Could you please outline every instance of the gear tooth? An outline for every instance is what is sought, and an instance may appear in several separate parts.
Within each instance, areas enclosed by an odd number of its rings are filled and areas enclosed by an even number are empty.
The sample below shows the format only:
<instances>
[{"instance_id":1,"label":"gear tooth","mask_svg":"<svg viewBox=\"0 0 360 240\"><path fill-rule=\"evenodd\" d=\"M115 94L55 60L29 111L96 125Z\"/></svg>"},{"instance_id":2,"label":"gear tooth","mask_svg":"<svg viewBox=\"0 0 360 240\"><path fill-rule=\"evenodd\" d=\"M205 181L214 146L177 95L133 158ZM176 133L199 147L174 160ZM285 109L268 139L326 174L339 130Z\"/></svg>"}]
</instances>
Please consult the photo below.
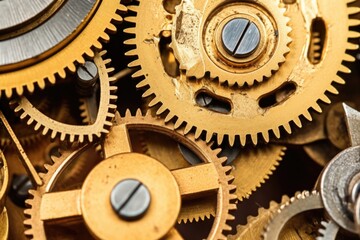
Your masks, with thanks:
<instances>
[{"instance_id":1,"label":"gear tooth","mask_svg":"<svg viewBox=\"0 0 360 240\"><path fill-rule=\"evenodd\" d=\"M147 81L144 81L144 80L140 82L136 85L136 88L142 88L146 86L148 86L148 85ZM150 90L147 91L152 92ZM139 70L138 72L140 72Z\"/></svg>"},{"instance_id":2,"label":"gear tooth","mask_svg":"<svg viewBox=\"0 0 360 240\"><path fill-rule=\"evenodd\" d=\"M135 39L128 39L124 41L124 44L127 45L136 45Z\"/></svg>"},{"instance_id":3,"label":"gear tooth","mask_svg":"<svg viewBox=\"0 0 360 240\"><path fill-rule=\"evenodd\" d=\"M195 139L199 139L201 135L202 131L202 129L198 128L196 128L195 131Z\"/></svg>"},{"instance_id":4,"label":"gear tooth","mask_svg":"<svg viewBox=\"0 0 360 240\"><path fill-rule=\"evenodd\" d=\"M58 75L61 77L59 78L65 79L66 75L66 73L64 69L60 69L58 72Z\"/></svg>"},{"instance_id":5,"label":"gear tooth","mask_svg":"<svg viewBox=\"0 0 360 240\"><path fill-rule=\"evenodd\" d=\"M289 123L285 123L284 125L283 123L283 126L287 133L290 134L292 133L291 127Z\"/></svg>"},{"instance_id":6,"label":"gear tooth","mask_svg":"<svg viewBox=\"0 0 360 240\"><path fill-rule=\"evenodd\" d=\"M132 16L129 16L125 17L125 19L126 22L135 23L136 25L136 17Z\"/></svg>"},{"instance_id":7,"label":"gear tooth","mask_svg":"<svg viewBox=\"0 0 360 240\"><path fill-rule=\"evenodd\" d=\"M134 79L144 76L143 72L141 69L137 71L132 74L132 78L136 78ZM143 84L147 82L144 81L142 81L136 86L142 87L141 86L143 85L139 84L141 83Z\"/></svg>"},{"instance_id":8,"label":"gear tooth","mask_svg":"<svg viewBox=\"0 0 360 240\"><path fill-rule=\"evenodd\" d=\"M356 14L360 12L360 8L358 7L348 7L347 9L348 15L352 15Z\"/></svg>"},{"instance_id":9,"label":"gear tooth","mask_svg":"<svg viewBox=\"0 0 360 240\"><path fill-rule=\"evenodd\" d=\"M208 144L211 140L213 135L211 132L206 132L206 141Z\"/></svg>"},{"instance_id":10,"label":"gear tooth","mask_svg":"<svg viewBox=\"0 0 360 240\"><path fill-rule=\"evenodd\" d=\"M160 115L166 111L167 109L163 104L157 109L156 114L156 115Z\"/></svg>"},{"instance_id":11,"label":"gear tooth","mask_svg":"<svg viewBox=\"0 0 360 240\"><path fill-rule=\"evenodd\" d=\"M314 103L312 107L316 112L321 113L322 113L322 110L318 103L315 103L315 105Z\"/></svg>"},{"instance_id":12,"label":"gear tooth","mask_svg":"<svg viewBox=\"0 0 360 240\"><path fill-rule=\"evenodd\" d=\"M239 137L241 146L245 146L246 142L246 135L242 134L240 134Z\"/></svg>"},{"instance_id":13,"label":"gear tooth","mask_svg":"<svg viewBox=\"0 0 360 240\"><path fill-rule=\"evenodd\" d=\"M148 105L150 108L155 106L155 105L159 103L159 101L155 98L153 98L148 104Z\"/></svg>"},{"instance_id":14,"label":"gear tooth","mask_svg":"<svg viewBox=\"0 0 360 240\"><path fill-rule=\"evenodd\" d=\"M312 117L309 111L306 111L306 112L302 114L308 121L312 121Z\"/></svg>"},{"instance_id":15,"label":"gear tooth","mask_svg":"<svg viewBox=\"0 0 360 240\"><path fill-rule=\"evenodd\" d=\"M268 143L270 138L269 137L269 131L266 131L262 133L262 135L264 139L265 142Z\"/></svg>"},{"instance_id":16,"label":"gear tooth","mask_svg":"<svg viewBox=\"0 0 360 240\"><path fill-rule=\"evenodd\" d=\"M55 139L55 138L57 134L57 132L56 131L52 131L51 134L51 139ZM47 129L49 128L44 128L44 130ZM45 135L45 134L44 133L44 135Z\"/></svg>"},{"instance_id":17,"label":"gear tooth","mask_svg":"<svg viewBox=\"0 0 360 240\"><path fill-rule=\"evenodd\" d=\"M19 119L20 118L22 120L26 118L27 117L29 116L24 112L20 115Z\"/></svg>"},{"instance_id":18,"label":"gear tooth","mask_svg":"<svg viewBox=\"0 0 360 240\"><path fill-rule=\"evenodd\" d=\"M358 50L359 46L356 44L355 44L348 42L347 45L347 49L350 50Z\"/></svg>"},{"instance_id":19,"label":"gear tooth","mask_svg":"<svg viewBox=\"0 0 360 240\"><path fill-rule=\"evenodd\" d=\"M339 71L344 73L349 74L351 73L351 70L347 67L343 65L341 65L339 69Z\"/></svg>"},{"instance_id":20,"label":"gear tooth","mask_svg":"<svg viewBox=\"0 0 360 240\"><path fill-rule=\"evenodd\" d=\"M358 19L349 19L348 22L350 27L352 27L359 26L360 24L360 20Z\"/></svg>"},{"instance_id":21,"label":"gear tooth","mask_svg":"<svg viewBox=\"0 0 360 240\"><path fill-rule=\"evenodd\" d=\"M137 54L137 50L135 49L134 49L127 51L125 54L125 56L136 56Z\"/></svg>"},{"instance_id":22,"label":"gear tooth","mask_svg":"<svg viewBox=\"0 0 360 240\"><path fill-rule=\"evenodd\" d=\"M302 127L302 123L299 117L295 118L293 121L296 125L297 127L301 128Z\"/></svg>"},{"instance_id":23,"label":"gear tooth","mask_svg":"<svg viewBox=\"0 0 360 240\"><path fill-rule=\"evenodd\" d=\"M88 137L89 142L93 142L94 138L93 140L93 135L91 134L89 134Z\"/></svg>"},{"instance_id":24,"label":"gear tooth","mask_svg":"<svg viewBox=\"0 0 360 240\"><path fill-rule=\"evenodd\" d=\"M250 135L252 140L252 141L254 145L257 145L258 140L257 135L258 134L252 134Z\"/></svg>"},{"instance_id":25,"label":"gear tooth","mask_svg":"<svg viewBox=\"0 0 360 240\"><path fill-rule=\"evenodd\" d=\"M75 135L70 135L69 141L72 142L76 141L75 140Z\"/></svg>"},{"instance_id":26,"label":"gear tooth","mask_svg":"<svg viewBox=\"0 0 360 240\"><path fill-rule=\"evenodd\" d=\"M81 135L79 137L79 142L82 143L84 142L84 137L85 136Z\"/></svg>"},{"instance_id":27,"label":"gear tooth","mask_svg":"<svg viewBox=\"0 0 360 240\"><path fill-rule=\"evenodd\" d=\"M174 129L178 129L183 123L184 122L180 120L176 120L174 124Z\"/></svg>"},{"instance_id":28,"label":"gear tooth","mask_svg":"<svg viewBox=\"0 0 360 240\"><path fill-rule=\"evenodd\" d=\"M235 135L230 134L229 136L228 134L228 139L230 147L233 147L235 143L236 138Z\"/></svg>"},{"instance_id":29,"label":"gear tooth","mask_svg":"<svg viewBox=\"0 0 360 240\"><path fill-rule=\"evenodd\" d=\"M27 125L31 125L34 121L34 119L30 118L29 118L27 122Z\"/></svg>"},{"instance_id":30,"label":"gear tooth","mask_svg":"<svg viewBox=\"0 0 360 240\"><path fill-rule=\"evenodd\" d=\"M345 54L344 57L344 59L342 60L349 62L355 62L356 60L356 58L349 54Z\"/></svg>"},{"instance_id":31,"label":"gear tooth","mask_svg":"<svg viewBox=\"0 0 360 240\"><path fill-rule=\"evenodd\" d=\"M320 100L327 104L330 104L331 102L331 101L328 97L328 95L327 97L324 93L320 98Z\"/></svg>"},{"instance_id":32,"label":"gear tooth","mask_svg":"<svg viewBox=\"0 0 360 240\"><path fill-rule=\"evenodd\" d=\"M127 6L127 8L128 10L136 13L137 11L138 13L138 6L134 5L131 5Z\"/></svg>"},{"instance_id":33,"label":"gear tooth","mask_svg":"<svg viewBox=\"0 0 360 240\"><path fill-rule=\"evenodd\" d=\"M44 127L42 131L42 135L45 135L43 136L47 135L47 134L49 130L47 127Z\"/></svg>"},{"instance_id":34,"label":"gear tooth","mask_svg":"<svg viewBox=\"0 0 360 240\"><path fill-rule=\"evenodd\" d=\"M117 31L117 27L113 24L109 24L107 28L107 32L114 33L118 32ZM108 34L104 34L104 35L105 38L102 39L108 42L110 40L110 36Z\"/></svg>"},{"instance_id":35,"label":"gear tooth","mask_svg":"<svg viewBox=\"0 0 360 240\"><path fill-rule=\"evenodd\" d=\"M66 137L66 134L62 133L60 135L60 141L65 141ZM53 133L55 132L54 137L55 139L56 133L54 130Z\"/></svg>"},{"instance_id":36,"label":"gear tooth","mask_svg":"<svg viewBox=\"0 0 360 240\"><path fill-rule=\"evenodd\" d=\"M10 98L12 95L12 89L6 88L5 90L5 94L7 98Z\"/></svg>"},{"instance_id":37,"label":"gear tooth","mask_svg":"<svg viewBox=\"0 0 360 240\"><path fill-rule=\"evenodd\" d=\"M345 80L340 77L341 76L336 75L334 79L335 82L339 84L345 84L346 83Z\"/></svg>"},{"instance_id":38,"label":"gear tooth","mask_svg":"<svg viewBox=\"0 0 360 240\"><path fill-rule=\"evenodd\" d=\"M339 93L338 91L334 86L330 85L327 90L328 91L333 94L336 95L340 94Z\"/></svg>"},{"instance_id":39,"label":"gear tooth","mask_svg":"<svg viewBox=\"0 0 360 240\"><path fill-rule=\"evenodd\" d=\"M186 124L184 130L184 135L188 134L192 129L192 126L190 124Z\"/></svg>"},{"instance_id":40,"label":"gear tooth","mask_svg":"<svg viewBox=\"0 0 360 240\"><path fill-rule=\"evenodd\" d=\"M275 137L279 139L280 137L280 129L279 128L275 128L273 129L272 130L273 134L274 132Z\"/></svg>"},{"instance_id":41,"label":"gear tooth","mask_svg":"<svg viewBox=\"0 0 360 240\"><path fill-rule=\"evenodd\" d=\"M217 136L217 142L219 145L223 142L224 136L223 134L218 133Z\"/></svg>"},{"instance_id":42,"label":"gear tooth","mask_svg":"<svg viewBox=\"0 0 360 240\"><path fill-rule=\"evenodd\" d=\"M165 124L166 123L172 120L175 116L170 112L171 113L168 113L164 120Z\"/></svg>"},{"instance_id":43,"label":"gear tooth","mask_svg":"<svg viewBox=\"0 0 360 240\"><path fill-rule=\"evenodd\" d=\"M140 66L140 63L137 58L136 60L134 60L128 64L128 67L131 68Z\"/></svg>"},{"instance_id":44,"label":"gear tooth","mask_svg":"<svg viewBox=\"0 0 360 240\"><path fill-rule=\"evenodd\" d=\"M360 38L360 33L358 32L353 31L349 31L348 34L348 38Z\"/></svg>"},{"instance_id":45,"label":"gear tooth","mask_svg":"<svg viewBox=\"0 0 360 240\"><path fill-rule=\"evenodd\" d=\"M123 33L130 34L136 34L136 28L127 28L123 30L125 32ZM135 53L134 55L136 55Z\"/></svg>"},{"instance_id":46,"label":"gear tooth","mask_svg":"<svg viewBox=\"0 0 360 240\"><path fill-rule=\"evenodd\" d=\"M115 68L111 67L107 68L106 71L107 73L111 73L115 71Z\"/></svg>"}]
</instances>

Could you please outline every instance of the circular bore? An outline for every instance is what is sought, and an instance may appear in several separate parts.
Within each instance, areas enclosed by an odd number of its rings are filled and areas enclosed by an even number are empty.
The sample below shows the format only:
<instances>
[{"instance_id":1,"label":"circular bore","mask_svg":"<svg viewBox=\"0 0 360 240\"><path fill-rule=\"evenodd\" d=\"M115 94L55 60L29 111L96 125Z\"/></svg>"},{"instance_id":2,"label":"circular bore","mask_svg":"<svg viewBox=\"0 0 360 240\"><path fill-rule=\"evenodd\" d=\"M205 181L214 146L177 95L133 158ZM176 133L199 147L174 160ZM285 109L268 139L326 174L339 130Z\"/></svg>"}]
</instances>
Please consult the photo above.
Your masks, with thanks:
<instances>
[{"instance_id":1,"label":"circular bore","mask_svg":"<svg viewBox=\"0 0 360 240\"><path fill-rule=\"evenodd\" d=\"M338 154L328 165L322 175L321 180L320 192L324 206L331 219L344 229L355 234L357 233L357 229L356 225L352 219L352 213L348 210L349 198L349 185L354 176L356 176L360 171L360 166L359 162L360 158L360 146L356 146L347 149Z\"/></svg>"},{"instance_id":2,"label":"circular bore","mask_svg":"<svg viewBox=\"0 0 360 240\"><path fill-rule=\"evenodd\" d=\"M237 58L241 58L246 57L252 54L256 50L259 45L260 41L260 32L258 27L252 22L247 19L243 18L234 18L226 23L222 30L221 35L222 45L229 55L230 54Z\"/></svg>"},{"instance_id":3,"label":"circular bore","mask_svg":"<svg viewBox=\"0 0 360 240\"><path fill-rule=\"evenodd\" d=\"M54 0L34 0L30 1L24 0L4 0L0 2L0 32L9 30L27 22L28 22L35 18L42 13L56 1Z\"/></svg>"},{"instance_id":4,"label":"circular bore","mask_svg":"<svg viewBox=\"0 0 360 240\"><path fill-rule=\"evenodd\" d=\"M135 220L141 218L145 214L148 209L150 205L151 199L150 193L148 189L144 184L139 181L135 179L126 179L119 182L113 189L111 193L110 200L112 206L114 211L118 214L118 216L126 220Z\"/></svg>"},{"instance_id":5,"label":"circular bore","mask_svg":"<svg viewBox=\"0 0 360 240\"><path fill-rule=\"evenodd\" d=\"M278 28L276 22L266 9L260 5L251 3L243 2L245 3L239 3L226 5L220 10L209 16L207 25L204 29L204 37L203 42L205 50L208 56L213 63L222 69L226 71L239 74L244 73L248 73L260 69L269 62L276 51L280 40L277 35ZM235 46L231 45L227 46L224 43L224 32L234 27L237 28L227 35L236 35L232 41L235 42ZM228 48L236 48L235 52L233 51L229 52ZM243 27L244 33L240 33Z\"/></svg>"},{"instance_id":6,"label":"circular bore","mask_svg":"<svg viewBox=\"0 0 360 240\"><path fill-rule=\"evenodd\" d=\"M133 153L126 153L113 156L99 163L90 173L83 184L81 196L81 207L84 220L90 232L99 239L111 239L115 236L119 239L159 239L165 236L174 225L180 212L181 200L179 188L175 179L171 173L166 167L156 160L144 155ZM115 213L109 200L112 190L117 183L126 179L136 179L146 185L151 195L151 203L145 215L139 220L130 222L122 219ZM156 220L161 219L161 221Z\"/></svg>"}]
</instances>

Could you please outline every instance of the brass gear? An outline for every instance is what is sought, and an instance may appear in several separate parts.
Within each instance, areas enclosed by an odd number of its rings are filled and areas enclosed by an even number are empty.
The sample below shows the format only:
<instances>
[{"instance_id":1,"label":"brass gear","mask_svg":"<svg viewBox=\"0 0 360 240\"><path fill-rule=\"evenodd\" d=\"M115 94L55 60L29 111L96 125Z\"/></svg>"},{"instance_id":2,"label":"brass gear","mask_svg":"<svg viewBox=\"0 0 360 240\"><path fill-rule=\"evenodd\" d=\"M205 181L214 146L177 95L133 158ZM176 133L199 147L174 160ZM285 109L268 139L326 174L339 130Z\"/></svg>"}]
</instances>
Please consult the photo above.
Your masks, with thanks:
<instances>
[{"instance_id":1,"label":"brass gear","mask_svg":"<svg viewBox=\"0 0 360 240\"><path fill-rule=\"evenodd\" d=\"M99 138L103 135L109 132L109 130L112 124L111 121L113 119L116 108L115 104L117 97L115 94L117 87L113 85L115 78L108 76L113 70L113 68L107 68L107 66L111 61L108 59L103 60L103 56L107 53L104 50L103 52L95 54L94 61L99 70L100 99L96 122L90 125L73 125L60 122L47 116L34 107L25 96L14 100L11 103L16 113L20 113L20 119L26 119L27 125L33 125L36 131L40 130L43 135L49 134L52 139L59 137L61 141L68 140L71 142L77 141L81 142L88 141L92 142L95 138Z\"/></svg>"},{"instance_id":2,"label":"brass gear","mask_svg":"<svg viewBox=\"0 0 360 240\"><path fill-rule=\"evenodd\" d=\"M209 235L209 239L226 239L223 232L232 229L227 225L227 221L234 218L228 213L236 207L234 203L236 196L232 193L236 188L229 184L233 178L229 175L230 167L224 167L225 159L216 157L218 151L211 150L205 142L197 141L193 140L193 137L188 138L179 132L173 130L171 126L165 125L161 119L153 117L149 115L144 116L138 111L136 116L127 115L125 118L121 118L117 115L113 129L107 137L104 143L104 151L106 160L103 161L90 171L90 174L84 173L82 174L89 176L99 165L103 165L110 161L110 162L119 157L126 159L121 160L127 162L126 158L133 155L132 159L149 158L147 156L134 153L127 153L131 143L127 136L133 130L147 130L162 133L174 137L174 139L181 141L190 148L201 155L201 157L207 164L198 165L202 167L208 166L214 169L215 173L219 175L214 178L220 186L217 193L218 203L213 227ZM61 189L57 189L57 181L52 181L60 178L66 167L77 163L76 158L81 152L86 151L86 146L74 152L66 152L59 158L53 158L54 162L53 165L46 165L47 173L41 175L44 184L29 193L34 197L26 202L32 208L25 210L25 214L29 217L24 223L31 228L25 232L27 236L37 239L46 239L45 222L40 219L40 212L46 209L46 205L43 201L52 193L52 189L64 193ZM179 177L177 180L180 188L187 184ZM141 224L141 219L134 224ZM147 174L140 170L140 174ZM66 230L61 232L66 235ZM78 239L76 235L71 237ZM59 203L56 208L61 207ZM85 175L85 182L88 181ZM84 218L90 217L87 214ZM191 186L196 182L191 182ZM116 221L120 221L117 216ZM160 222L157 218L155 222ZM185 170L190 168L186 168L179 171ZM140 166L134 166L135 169ZM66 189L69 191L78 191ZM52 220L56 220L55 216ZM100 216L96 218L102 219ZM175 234L172 230L171 234ZM68 206L68 203L64 205Z\"/></svg>"},{"instance_id":3,"label":"brass gear","mask_svg":"<svg viewBox=\"0 0 360 240\"><path fill-rule=\"evenodd\" d=\"M94 51L102 50L102 43L109 40L109 34L116 31L115 23L122 22L122 18L117 14L120 12L125 12L126 8L116 0L95 0L90 4L93 4L87 15L79 24L73 32L69 33L69 36L57 44L51 49L41 53L35 58L22 59L19 63L0 65L0 92L5 93L8 98L15 92L19 95L22 95L25 89L30 92L34 91L35 85L43 89L47 83L55 83L57 76L65 78L67 72L75 72L77 65L85 63L85 56L93 58L95 54ZM1 36L3 38L5 37L4 43L8 41L30 35L39 40L48 34L35 33L42 25L35 26L31 25L43 21L48 24L55 21L48 21L57 14L63 14L63 21L69 21L73 20L65 16L73 15L65 11L73 11L71 4L83 6L85 4L77 1L56 1L53 7L48 9L43 15L44 19L32 22L17 30ZM19 50L25 53L27 45L21 45L15 44L16 49L12 49L14 53ZM57 29L60 27L52 26L48 26L49 29ZM23 32L23 35L16 35ZM25 56L20 54L15 56Z\"/></svg>"},{"instance_id":4,"label":"brass gear","mask_svg":"<svg viewBox=\"0 0 360 240\"><path fill-rule=\"evenodd\" d=\"M276 201L271 201L268 208L259 208L258 210L258 214L255 216L248 216L246 225L238 225L237 227L236 234L234 235L229 235L228 238L230 240L248 240L261 239L261 236L263 232L264 228L268 223L273 215L277 210L280 206L278 205L286 203L289 199L289 196L284 195L281 200L280 204L279 203L275 202Z\"/></svg>"},{"instance_id":5,"label":"brass gear","mask_svg":"<svg viewBox=\"0 0 360 240\"><path fill-rule=\"evenodd\" d=\"M218 78L220 83L226 82L230 86L236 85L241 87L246 84L251 86L256 82L262 82L266 76L268 79L273 73L279 69L279 65L285 61L285 56L290 50L288 46L291 41L289 34L292 29L286 25L290 19L284 16L285 8L280 5L280 1L267 0L263 1L253 1L231 2L225 3L221 0L215 1L195 1L185 0L176 7L173 23L171 48L173 48L176 59L179 61L180 69L185 70L188 77L193 77L200 78L204 77L206 72L209 72L212 79ZM256 24L260 32L261 38L259 45L254 53L244 58L236 58L226 52L223 48L221 42L221 30L225 23L235 18L244 18L249 19ZM156 35L159 33L153 32L152 34Z\"/></svg>"},{"instance_id":6,"label":"brass gear","mask_svg":"<svg viewBox=\"0 0 360 240\"><path fill-rule=\"evenodd\" d=\"M311 240L316 238L318 234L318 231L321 227L321 222L323 219L323 211L309 218L305 218L303 214L307 213L311 215L315 210L323 210L323 205L319 193L315 191L310 192L308 191L303 191L303 192L295 194L295 197L290 198L290 200L278 207L277 214L273 214L262 235L264 240L271 239L306 239Z\"/></svg>"},{"instance_id":7,"label":"brass gear","mask_svg":"<svg viewBox=\"0 0 360 240\"><path fill-rule=\"evenodd\" d=\"M353 62L355 58L345 51L357 49L357 45L348 42L348 39L359 37L358 33L351 31L348 27L358 25L359 21L352 19L352 15L358 12L357 8L346 6L354 0L331 1L319 0L316 6L305 7L307 1L300 0L295 4L286 4L286 14L290 19L289 25L292 29L290 35L293 40L289 46L291 50L278 71L272 75L270 79L258 85L247 88L234 89L220 84L208 78L193 80L186 77L185 73L181 72L179 76L169 76L164 69L158 48L162 36L149 34L172 26L171 18L162 18L163 14L152 14L159 11L157 4L151 4L147 1L140 1L138 6L128 6L129 10L136 13L137 17L129 16L125 20L136 25L124 30L133 36L124 43L136 47L126 55L138 57L128 67L139 67L140 70L133 75L134 78L145 77L136 87L140 88L147 87L143 96L152 98L148 105L157 110L157 114L165 117L166 123L172 119L176 121L175 128L185 125L185 133L195 130L195 135L198 139L202 134L206 134L206 141L210 141L215 133L219 144L226 137L231 145L238 141L244 146L250 139L256 145L259 137L268 142L271 135L280 138L280 129L292 133L291 125L302 126L301 117L311 121L310 109L321 113L319 101L330 103L327 92L338 94L337 89L331 84L334 82L344 84L344 80L339 77L338 72L349 73L349 69L343 65L343 61ZM327 39L323 45L322 57L320 63L310 63L308 52L310 40L312 21L314 17L324 20L327 27L326 32ZM227 106L225 114L198 104L197 97L203 92L217 101ZM147 13L151 13L151 19L158 24L153 24L150 30L142 31L139 25L145 25ZM348 38L339 38L339 34Z\"/></svg>"}]
</instances>

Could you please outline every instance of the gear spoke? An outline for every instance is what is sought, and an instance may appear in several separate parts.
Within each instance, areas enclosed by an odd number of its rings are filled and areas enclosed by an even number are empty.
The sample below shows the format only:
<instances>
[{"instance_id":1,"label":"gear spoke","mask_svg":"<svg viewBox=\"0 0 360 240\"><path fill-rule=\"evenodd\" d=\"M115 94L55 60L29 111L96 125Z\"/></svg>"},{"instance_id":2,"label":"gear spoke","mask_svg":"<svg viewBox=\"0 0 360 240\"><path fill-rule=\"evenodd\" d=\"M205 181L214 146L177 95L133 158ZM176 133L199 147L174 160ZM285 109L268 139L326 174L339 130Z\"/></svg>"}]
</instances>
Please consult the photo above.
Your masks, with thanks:
<instances>
[{"instance_id":1,"label":"gear spoke","mask_svg":"<svg viewBox=\"0 0 360 240\"><path fill-rule=\"evenodd\" d=\"M207 163L209 164L204 164L188 168L181 169L172 171L172 173L179 184L180 190L182 198L192 198L215 192L219 189L220 185L218 180L220 179L213 177L217 175L216 170L211 163Z\"/></svg>"},{"instance_id":2,"label":"gear spoke","mask_svg":"<svg viewBox=\"0 0 360 240\"><path fill-rule=\"evenodd\" d=\"M81 194L81 190L72 190L68 191L54 192L44 194L40 210L40 219L43 221L56 223L60 220L67 219L71 218L72 220L79 219L82 215L79 203Z\"/></svg>"}]
</instances>

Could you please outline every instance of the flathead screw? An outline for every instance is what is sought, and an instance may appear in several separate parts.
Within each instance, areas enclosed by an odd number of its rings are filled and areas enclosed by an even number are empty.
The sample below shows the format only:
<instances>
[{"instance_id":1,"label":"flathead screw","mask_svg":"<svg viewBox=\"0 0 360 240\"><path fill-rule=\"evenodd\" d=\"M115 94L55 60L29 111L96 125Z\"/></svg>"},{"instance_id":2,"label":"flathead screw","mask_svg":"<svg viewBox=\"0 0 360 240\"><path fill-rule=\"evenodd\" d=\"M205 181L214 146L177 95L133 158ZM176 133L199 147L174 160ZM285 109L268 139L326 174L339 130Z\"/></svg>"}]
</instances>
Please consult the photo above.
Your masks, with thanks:
<instances>
[{"instance_id":1,"label":"flathead screw","mask_svg":"<svg viewBox=\"0 0 360 240\"><path fill-rule=\"evenodd\" d=\"M96 83L98 78L98 69L95 63L91 61L87 61L84 63L85 64L78 67L76 72L77 76L77 90L80 95L84 96L88 96L92 94Z\"/></svg>"},{"instance_id":2,"label":"flathead screw","mask_svg":"<svg viewBox=\"0 0 360 240\"><path fill-rule=\"evenodd\" d=\"M235 18L226 23L222 30L222 34L221 34L223 46L228 53L237 58L243 58L248 56L252 54L256 50L260 43L260 32L257 26L252 22L247 19L243 18Z\"/></svg>"},{"instance_id":3,"label":"flathead screw","mask_svg":"<svg viewBox=\"0 0 360 240\"><path fill-rule=\"evenodd\" d=\"M111 193L110 200L113 209L117 214L117 215L125 220L129 221L138 219L142 217L148 209L150 205L151 199L150 193L147 187L139 181L135 179L125 179L117 184L113 189Z\"/></svg>"}]
</instances>

